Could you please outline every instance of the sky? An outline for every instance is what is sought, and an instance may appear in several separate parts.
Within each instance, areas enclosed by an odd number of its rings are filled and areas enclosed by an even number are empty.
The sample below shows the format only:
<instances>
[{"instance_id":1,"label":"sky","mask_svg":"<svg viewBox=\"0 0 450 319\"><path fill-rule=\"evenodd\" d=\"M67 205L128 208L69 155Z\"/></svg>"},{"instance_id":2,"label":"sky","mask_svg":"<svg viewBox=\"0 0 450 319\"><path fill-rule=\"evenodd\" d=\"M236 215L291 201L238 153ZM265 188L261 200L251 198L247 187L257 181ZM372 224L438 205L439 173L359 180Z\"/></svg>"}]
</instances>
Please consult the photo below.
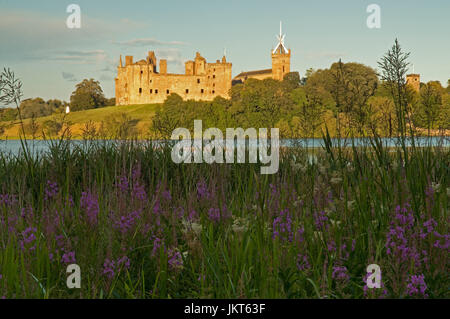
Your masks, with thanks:
<instances>
[{"instance_id":1,"label":"sky","mask_svg":"<svg viewBox=\"0 0 450 319\"><path fill-rule=\"evenodd\" d=\"M450 76L450 0L372 0L368 1L358 0L271 0L191 0L134 0L120 1L94 0L43 0L39 1L9 0L0 0L0 67L10 67L23 82L24 98L42 97L46 100L54 98L68 101L77 83L86 78L93 78L99 81L107 97L114 97L114 82L120 55L134 55L134 61L144 59L149 51L155 51L158 59L168 58L168 73L184 73L184 62L193 59L197 50L210 62L214 62L226 53L227 60L232 63L233 76L243 71L271 68L271 49L276 46L280 20L282 21L286 47L291 49L291 71L298 71L303 78L308 68L321 69L326 68L341 58L343 62L359 62L377 69L377 63L398 38L404 50L411 53L410 61L414 66L414 73L421 73L421 81L439 80L445 87ZM81 9L81 29L69 29L65 23L69 15L66 11L69 4L78 4ZM369 4L378 4L381 10L381 28L368 28L366 22L369 14L366 10Z\"/></svg>"}]
</instances>

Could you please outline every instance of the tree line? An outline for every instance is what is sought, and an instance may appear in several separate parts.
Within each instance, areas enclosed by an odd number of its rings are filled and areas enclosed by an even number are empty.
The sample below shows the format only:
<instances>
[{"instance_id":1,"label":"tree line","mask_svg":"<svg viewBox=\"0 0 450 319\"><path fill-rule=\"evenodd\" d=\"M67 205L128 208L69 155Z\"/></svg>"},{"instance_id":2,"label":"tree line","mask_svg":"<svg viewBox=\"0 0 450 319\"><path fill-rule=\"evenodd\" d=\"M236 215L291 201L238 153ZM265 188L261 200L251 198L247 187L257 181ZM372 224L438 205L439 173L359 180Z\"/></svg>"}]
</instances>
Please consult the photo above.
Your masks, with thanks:
<instances>
[{"instance_id":1,"label":"tree line","mask_svg":"<svg viewBox=\"0 0 450 319\"><path fill-rule=\"evenodd\" d=\"M205 127L216 127L223 130L228 127L279 127L281 136L286 138L301 137L320 137L326 128L335 136L372 136L376 134L382 136L396 136L399 130L399 123L407 117L410 121L410 127L415 129L424 128L428 130L450 129L450 79L446 88L442 87L438 81L431 81L427 83L421 83L420 91L416 92L412 87L403 82L404 98L401 102L405 112L397 113L399 108L388 80L382 80L373 68L359 63L345 63L338 61L326 69L316 70L309 69L304 78L300 79L299 74L295 72L286 75L283 81L268 79L261 80L251 79L232 87L229 100L219 97L210 102L196 101L191 100L185 101L176 94L171 94L157 112L153 120L153 130L164 138L170 137L172 131L178 127L185 127L193 130L193 119L202 119Z\"/></svg>"},{"instance_id":2,"label":"tree line","mask_svg":"<svg viewBox=\"0 0 450 319\"><path fill-rule=\"evenodd\" d=\"M78 111L115 105L115 98L106 98L101 87L99 82L93 79L84 79L83 81L77 84L70 98L70 102L62 101L58 99L51 99L47 101L39 97L22 100L19 107L23 119L42 117L65 112L67 106L69 106L71 111ZM0 121L11 121L19 119L18 111L17 108L0 108Z\"/></svg>"}]
</instances>

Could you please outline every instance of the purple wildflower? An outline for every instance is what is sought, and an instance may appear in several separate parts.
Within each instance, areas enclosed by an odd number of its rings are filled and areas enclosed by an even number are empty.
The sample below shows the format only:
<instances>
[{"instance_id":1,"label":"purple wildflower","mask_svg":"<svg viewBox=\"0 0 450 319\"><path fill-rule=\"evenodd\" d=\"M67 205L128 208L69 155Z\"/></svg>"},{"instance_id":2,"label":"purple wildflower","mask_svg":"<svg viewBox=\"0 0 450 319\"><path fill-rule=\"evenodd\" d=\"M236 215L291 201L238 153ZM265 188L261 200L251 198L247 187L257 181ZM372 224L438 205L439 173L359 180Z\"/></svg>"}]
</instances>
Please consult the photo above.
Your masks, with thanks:
<instances>
[{"instance_id":1,"label":"purple wildflower","mask_svg":"<svg viewBox=\"0 0 450 319\"><path fill-rule=\"evenodd\" d=\"M4 194L0 194L0 207L1 205L10 206L8 207L12 206L18 202L15 195Z\"/></svg>"},{"instance_id":2,"label":"purple wildflower","mask_svg":"<svg viewBox=\"0 0 450 319\"><path fill-rule=\"evenodd\" d=\"M22 238L19 243L22 250L25 250L25 246L28 246L28 248L30 251L35 249L36 247L35 241L37 238L35 234L37 230L36 228L32 227L27 227L21 234Z\"/></svg>"},{"instance_id":3,"label":"purple wildflower","mask_svg":"<svg viewBox=\"0 0 450 319\"><path fill-rule=\"evenodd\" d=\"M120 216L119 220L115 222L115 227L123 234L125 234L135 226L137 220L140 216L141 215L141 211L135 211L125 216Z\"/></svg>"},{"instance_id":4,"label":"purple wildflower","mask_svg":"<svg viewBox=\"0 0 450 319\"><path fill-rule=\"evenodd\" d=\"M107 276L110 280L111 279L114 277L115 273L115 262L108 259L106 259L103 265L103 274Z\"/></svg>"},{"instance_id":5,"label":"purple wildflower","mask_svg":"<svg viewBox=\"0 0 450 319\"><path fill-rule=\"evenodd\" d=\"M57 183L49 180L48 179L47 184L45 190L44 189L45 195L45 199L48 200L54 198L58 193L59 189Z\"/></svg>"},{"instance_id":6,"label":"purple wildflower","mask_svg":"<svg viewBox=\"0 0 450 319\"><path fill-rule=\"evenodd\" d=\"M211 194L210 193L208 190L206 183L202 178L197 184L197 195L199 199L203 199L204 198L209 199Z\"/></svg>"},{"instance_id":7,"label":"purple wildflower","mask_svg":"<svg viewBox=\"0 0 450 319\"><path fill-rule=\"evenodd\" d=\"M310 269L311 266L310 265L308 260L307 255L298 254L297 257L297 262L296 262L298 270L300 271L304 271L305 270Z\"/></svg>"},{"instance_id":8,"label":"purple wildflower","mask_svg":"<svg viewBox=\"0 0 450 319\"><path fill-rule=\"evenodd\" d=\"M429 296L425 293L427 289L427 286L424 279L424 274L419 274L421 275L412 275L408 280L406 291L407 294L412 297L421 297L426 298Z\"/></svg>"},{"instance_id":9,"label":"purple wildflower","mask_svg":"<svg viewBox=\"0 0 450 319\"><path fill-rule=\"evenodd\" d=\"M62 258L62 262L68 264L76 263L75 252L73 251L69 252L67 252L63 254Z\"/></svg>"},{"instance_id":10,"label":"purple wildflower","mask_svg":"<svg viewBox=\"0 0 450 319\"><path fill-rule=\"evenodd\" d=\"M327 224L328 220L328 218L325 211L322 211L314 213L314 222L317 230L319 230L319 231L324 229L327 230L329 225Z\"/></svg>"},{"instance_id":11,"label":"purple wildflower","mask_svg":"<svg viewBox=\"0 0 450 319\"><path fill-rule=\"evenodd\" d=\"M347 268L344 266L335 266L333 267L332 278L337 281L344 282L348 281L350 278Z\"/></svg>"},{"instance_id":12,"label":"purple wildflower","mask_svg":"<svg viewBox=\"0 0 450 319\"><path fill-rule=\"evenodd\" d=\"M183 260L181 254L178 250L174 249L169 249L168 256L168 260L169 268L172 268L170 269L175 270L181 268L183 265Z\"/></svg>"},{"instance_id":13,"label":"purple wildflower","mask_svg":"<svg viewBox=\"0 0 450 319\"><path fill-rule=\"evenodd\" d=\"M273 234L272 238L274 239L278 237L283 241L287 241L292 242L293 240L292 221L292 219L287 208L286 210L281 211L279 216L274 219L273 224Z\"/></svg>"},{"instance_id":14,"label":"purple wildflower","mask_svg":"<svg viewBox=\"0 0 450 319\"><path fill-rule=\"evenodd\" d=\"M88 192L83 192L80 200L80 204L81 208L85 211L88 221L91 225L93 225L97 223L97 216L99 212L99 206L97 198L92 193Z\"/></svg>"}]
</instances>

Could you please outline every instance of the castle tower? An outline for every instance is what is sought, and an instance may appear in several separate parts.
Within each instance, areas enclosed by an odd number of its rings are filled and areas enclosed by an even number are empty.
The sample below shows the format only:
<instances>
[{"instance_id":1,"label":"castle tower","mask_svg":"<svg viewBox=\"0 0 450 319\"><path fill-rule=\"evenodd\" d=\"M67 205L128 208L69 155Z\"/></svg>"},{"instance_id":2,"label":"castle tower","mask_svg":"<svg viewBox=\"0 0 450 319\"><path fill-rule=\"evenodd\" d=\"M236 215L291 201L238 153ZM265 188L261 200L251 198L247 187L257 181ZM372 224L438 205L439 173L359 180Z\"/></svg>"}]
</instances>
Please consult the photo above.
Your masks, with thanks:
<instances>
[{"instance_id":1,"label":"castle tower","mask_svg":"<svg viewBox=\"0 0 450 319\"><path fill-rule=\"evenodd\" d=\"M285 75L290 72L290 64L291 50L286 49L284 43L285 35L282 34L282 25L280 21L280 33L277 37L278 39L278 43L276 47L272 52L272 76L274 79L282 81Z\"/></svg>"},{"instance_id":2,"label":"castle tower","mask_svg":"<svg viewBox=\"0 0 450 319\"><path fill-rule=\"evenodd\" d=\"M405 76L407 77L406 78L407 84L412 86L415 91L418 92L420 91L420 74L409 74Z\"/></svg>"}]
</instances>

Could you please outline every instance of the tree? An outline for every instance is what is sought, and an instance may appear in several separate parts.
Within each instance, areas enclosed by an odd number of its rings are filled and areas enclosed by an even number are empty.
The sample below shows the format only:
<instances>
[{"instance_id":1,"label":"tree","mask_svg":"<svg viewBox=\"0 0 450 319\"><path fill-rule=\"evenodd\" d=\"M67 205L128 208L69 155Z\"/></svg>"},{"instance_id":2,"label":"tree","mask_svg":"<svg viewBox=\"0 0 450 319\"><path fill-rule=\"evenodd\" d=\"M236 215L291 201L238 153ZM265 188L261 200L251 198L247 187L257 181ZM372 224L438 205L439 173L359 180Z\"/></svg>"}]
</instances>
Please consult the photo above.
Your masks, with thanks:
<instances>
[{"instance_id":1,"label":"tree","mask_svg":"<svg viewBox=\"0 0 450 319\"><path fill-rule=\"evenodd\" d=\"M386 53L378 64L382 71L382 79L388 87L396 109L397 125L397 131L402 138L403 149L406 149L405 143L406 125L406 120L408 103L406 83L406 74L408 70L409 64L408 60L410 53L403 52L397 38L394 44L390 50Z\"/></svg>"},{"instance_id":2,"label":"tree","mask_svg":"<svg viewBox=\"0 0 450 319\"><path fill-rule=\"evenodd\" d=\"M291 72L287 74L286 74L283 79L283 85L287 92L288 91L289 92L299 87L300 85L300 77L299 72Z\"/></svg>"},{"instance_id":3,"label":"tree","mask_svg":"<svg viewBox=\"0 0 450 319\"><path fill-rule=\"evenodd\" d=\"M376 72L371 68L362 64L356 63L344 63L340 59L328 69L316 71L309 76L306 87L315 88L322 88L326 91L328 91L334 102L334 112L336 120L336 125L339 137L341 134L341 114L345 115L349 119L351 124L357 128L358 133L362 134L364 126L366 125L369 116L368 103L369 98L374 95L378 86L378 78Z\"/></svg>"},{"instance_id":4,"label":"tree","mask_svg":"<svg viewBox=\"0 0 450 319\"><path fill-rule=\"evenodd\" d=\"M394 128L396 124L395 109L394 103L391 98L383 96L374 96L368 101L371 112L371 121L368 121L372 131L373 132L378 130L381 135L386 136L392 137Z\"/></svg>"},{"instance_id":5,"label":"tree","mask_svg":"<svg viewBox=\"0 0 450 319\"><path fill-rule=\"evenodd\" d=\"M431 81L424 85L423 85L420 91L420 102L418 106L418 110L415 112L415 116L416 124L422 127L426 127L428 131L428 135L430 135L431 131L435 126L441 112L443 103L442 97L444 90L438 81Z\"/></svg>"},{"instance_id":6,"label":"tree","mask_svg":"<svg viewBox=\"0 0 450 319\"><path fill-rule=\"evenodd\" d=\"M77 84L75 90L72 94L70 98L70 106L72 111L76 111L95 108L104 107L106 104L106 100L103 92L99 82L92 79L84 79L81 83Z\"/></svg>"},{"instance_id":7,"label":"tree","mask_svg":"<svg viewBox=\"0 0 450 319\"><path fill-rule=\"evenodd\" d=\"M183 106L183 99L178 95L172 92L167 98L162 107L156 110L155 115L152 121L152 126L155 131L162 135L163 138L170 138L172 133L176 128L180 127L181 122L181 118L180 114L186 110Z\"/></svg>"},{"instance_id":8,"label":"tree","mask_svg":"<svg viewBox=\"0 0 450 319\"><path fill-rule=\"evenodd\" d=\"M39 98L27 99L22 101L20 105L20 107L21 113L23 118L27 118L47 116L52 114L53 110L52 109L43 99L38 97Z\"/></svg>"}]
</instances>

